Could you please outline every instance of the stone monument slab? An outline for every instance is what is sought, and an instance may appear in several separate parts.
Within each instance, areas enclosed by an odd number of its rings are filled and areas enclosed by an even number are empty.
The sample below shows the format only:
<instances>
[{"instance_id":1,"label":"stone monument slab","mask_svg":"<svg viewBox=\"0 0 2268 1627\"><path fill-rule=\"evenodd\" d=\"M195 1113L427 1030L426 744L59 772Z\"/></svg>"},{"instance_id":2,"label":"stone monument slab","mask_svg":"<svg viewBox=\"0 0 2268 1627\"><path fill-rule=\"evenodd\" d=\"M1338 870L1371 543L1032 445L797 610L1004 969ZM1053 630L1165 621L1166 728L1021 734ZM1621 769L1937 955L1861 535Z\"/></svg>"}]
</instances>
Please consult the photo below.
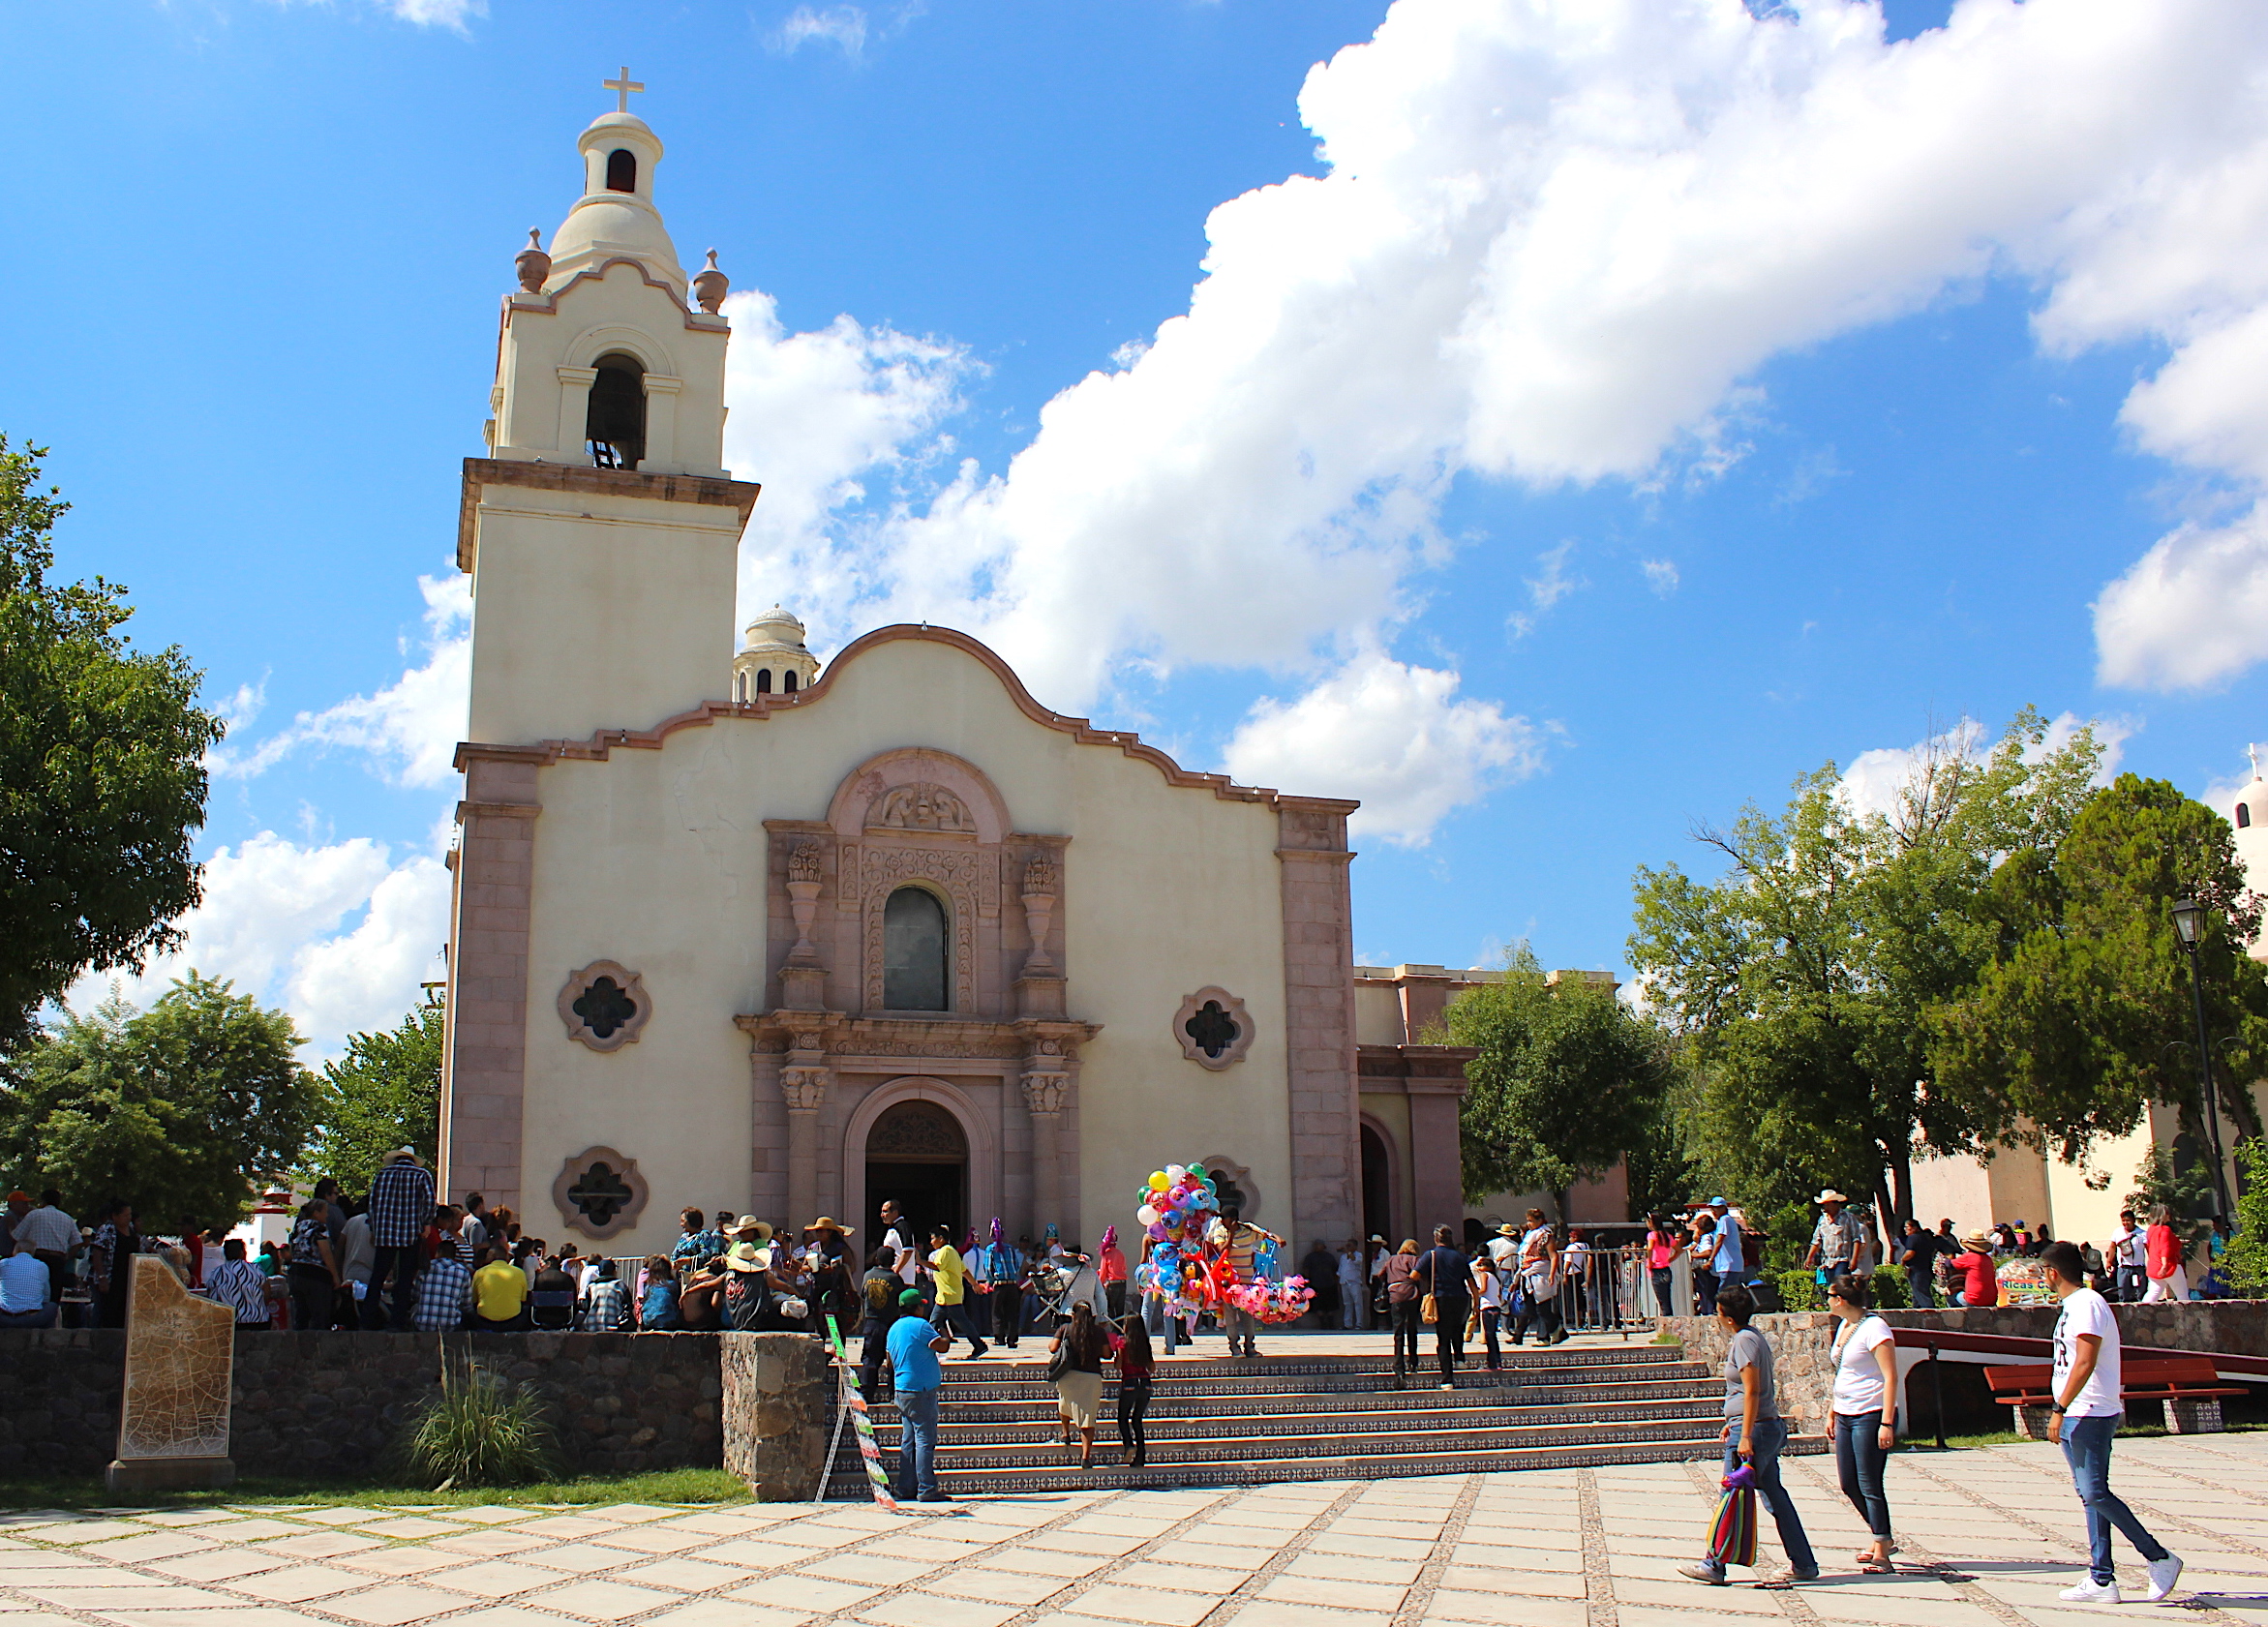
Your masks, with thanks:
<instances>
[{"instance_id":1,"label":"stone monument slab","mask_svg":"<svg viewBox=\"0 0 2268 1627\"><path fill-rule=\"evenodd\" d=\"M236 1469L228 1454L235 1318L230 1307L191 1295L170 1267L154 1255L133 1256L126 1334L126 1353L116 1458L106 1468L107 1488L112 1496L232 1483Z\"/></svg>"}]
</instances>

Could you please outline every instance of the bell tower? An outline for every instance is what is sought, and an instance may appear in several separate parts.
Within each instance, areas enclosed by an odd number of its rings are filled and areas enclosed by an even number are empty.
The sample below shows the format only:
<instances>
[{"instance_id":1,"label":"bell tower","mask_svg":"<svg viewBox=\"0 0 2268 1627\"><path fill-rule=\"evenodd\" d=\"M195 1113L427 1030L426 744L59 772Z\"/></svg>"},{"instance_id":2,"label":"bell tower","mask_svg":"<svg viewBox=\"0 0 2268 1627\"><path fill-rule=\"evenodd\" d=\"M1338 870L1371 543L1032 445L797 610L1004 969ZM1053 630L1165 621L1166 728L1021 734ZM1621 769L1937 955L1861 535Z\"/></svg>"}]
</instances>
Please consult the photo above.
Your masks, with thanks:
<instances>
[{"instance_id":1,"label":"bell tower","mask_svg":"<svg viewBox=\"0 0 2268 1627\"><path fill-rule=\"evenodd\" d=\"M470 739L491 745L584 738L602 729L645 729L708 701L724 701L730 688L737 548L760 488L731 479L722 462L724 363L730 325L719 310L730 284L714 260L688 280L652 196L664 146L626 102L639 85L624 74L605 85L618 92L618 108L595 119L577 139L581 193L545 251L535 230L515 261L518 286L503 299L486 457L466 460L457 561L473 579Z\"/></svg>"}]
</instances>

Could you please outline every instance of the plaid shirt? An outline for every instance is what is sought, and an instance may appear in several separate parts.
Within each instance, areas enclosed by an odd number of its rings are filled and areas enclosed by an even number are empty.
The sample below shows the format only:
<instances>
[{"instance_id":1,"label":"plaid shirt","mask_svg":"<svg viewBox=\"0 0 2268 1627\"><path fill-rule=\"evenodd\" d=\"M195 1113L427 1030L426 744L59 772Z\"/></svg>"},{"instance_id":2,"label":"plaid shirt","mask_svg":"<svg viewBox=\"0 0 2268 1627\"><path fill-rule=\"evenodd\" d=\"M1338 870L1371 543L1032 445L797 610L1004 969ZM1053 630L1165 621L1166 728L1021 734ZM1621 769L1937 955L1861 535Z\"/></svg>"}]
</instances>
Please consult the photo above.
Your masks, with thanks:
<instances>
[{"instance_id":1,"label":"plaid shirt","mask_svg":"<svg viewBox=\"0 0 2268 1627\"><path fill-rule=\"evenodd\" d=\"M373 1244L379 1248L400 1248L418 1243L435 1208L434 1176L424 1168L407 1160L384 1165L373 1180L368 1205Z\"/></svg>"},{"instance_id":2,"label":"plaid shirt","mask_svg":"<svg viewBox=\"0 0 2268 1627\"><path fill-rule=\"evenodd\" d=\"M453 1256L442 1252L427 1263L417 1280L412 1320L417 1331L435 1332L454 1330L462 1325L470 1293L470 1273Z\"/></svg>"},{"instance_id":3,"label":"plaid shirt","mask_svg":"<svg viewBox=\"0 0 2268 1627\"><path fill-rule=\"evenodd\" d=\"M583 1331L621 1331L628 1323L628 1298L622 1282L615 1278L593 1282L583 1303L581 1325Z\"/></svg>"},{"instance_id":4,"label":"plaid shirt","mask_svg":"<svg viewBox=\"0 0 2268 1627\"><path fill-rule=\"evenodd\" d=\"M207 1275L207 1292L214 1301L232 1307L237 1326L266 1326L271 1314L266 1295L266 1279L256 1266L245 1260L226 1260Z\"/></svg>"},{"instance_id":5,"label":"plaid shirt","mask_svg":"<svg viewBox=\"0 0 2268 1627\"><path fill-rule=\"evenodd\" d=\"M702 1263L726 1252L728 1245L723 1235L714 1229L706 1229L701 1231L682 1235L672 1250L672 1262L689 1259Z\"/></svg>"}]
</instances>

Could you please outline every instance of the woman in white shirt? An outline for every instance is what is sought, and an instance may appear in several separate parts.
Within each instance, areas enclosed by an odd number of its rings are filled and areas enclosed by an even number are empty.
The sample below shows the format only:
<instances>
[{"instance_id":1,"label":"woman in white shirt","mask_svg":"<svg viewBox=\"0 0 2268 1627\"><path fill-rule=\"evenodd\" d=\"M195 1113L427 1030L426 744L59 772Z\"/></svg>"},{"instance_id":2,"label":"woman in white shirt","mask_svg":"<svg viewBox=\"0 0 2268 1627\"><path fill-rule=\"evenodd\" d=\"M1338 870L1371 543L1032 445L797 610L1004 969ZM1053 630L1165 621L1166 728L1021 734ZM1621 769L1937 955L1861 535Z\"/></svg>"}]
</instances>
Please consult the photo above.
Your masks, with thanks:
<instances>
[{"instance_id":1,"label":"woman in white shirt","mask_svg":"<svg viewBox=\"0 0 2268 1627\"><path fill-rule=\"evenodd\" d=\"M1893 1334L1886 1322L1868 1309L1869 1282L1847 1273L1832 1280L1827 1289L1828 1308L1842 1321L1834 1338L1833 1443L1842 1491L1867 1523L1873 1545L1854 1555L1861 1570L1879 1575L1892 1571L1891 1555L1896 1552L1883 1482L1887 1456L1894 1441L1896 1374Z\"/></svg>"}]
</instances>

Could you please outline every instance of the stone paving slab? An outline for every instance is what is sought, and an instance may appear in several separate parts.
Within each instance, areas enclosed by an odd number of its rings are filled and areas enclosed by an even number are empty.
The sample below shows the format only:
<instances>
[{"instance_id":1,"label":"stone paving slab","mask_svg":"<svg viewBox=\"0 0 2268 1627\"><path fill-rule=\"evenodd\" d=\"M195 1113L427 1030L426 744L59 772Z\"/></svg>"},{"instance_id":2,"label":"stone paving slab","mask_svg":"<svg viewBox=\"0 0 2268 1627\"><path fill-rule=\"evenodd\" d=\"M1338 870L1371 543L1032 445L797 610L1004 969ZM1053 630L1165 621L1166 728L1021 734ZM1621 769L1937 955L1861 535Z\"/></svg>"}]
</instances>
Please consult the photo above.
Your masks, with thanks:
<instances>
[{"instance_id":1,"label":"stone paving slab","mask_svg":"<svg viewBox=\"0 0 2268 1627\"><path fill-rule=\"evenodd\" d=\"M2037 1444L1951 1454L1899 1453L1888 1482L1902 1568L1890 1578L1858 1575L1849 1557L1865 1533L1823 1459L1790 1459L1785 1473L1829 1577L1797 1589L1709 1588L1678 1577L1676 1564L1699 1551L1715 1497L1715 1465L1697 1462L1189 1491L1091 1491L968 1501L944 1518L846 1504L681 1508L304 1509L259 1503L220 1511L22 1511L0 1519L0 1627L2083 1627L2148 1609L2088 1610L2056 1598L2083 1567L2083 1527L2059 1452ZM2180 1600L2191 1615L2221 1624L2268 1622L2268 1435L2122 1440L2113 1482L2149 1526L2192 1563ZM2139 1565L2121 1544L2122 1578L2140 1592ZM1780 1563L1769 1519L1759 1563Z\"/></svg>"}]
</instances>

